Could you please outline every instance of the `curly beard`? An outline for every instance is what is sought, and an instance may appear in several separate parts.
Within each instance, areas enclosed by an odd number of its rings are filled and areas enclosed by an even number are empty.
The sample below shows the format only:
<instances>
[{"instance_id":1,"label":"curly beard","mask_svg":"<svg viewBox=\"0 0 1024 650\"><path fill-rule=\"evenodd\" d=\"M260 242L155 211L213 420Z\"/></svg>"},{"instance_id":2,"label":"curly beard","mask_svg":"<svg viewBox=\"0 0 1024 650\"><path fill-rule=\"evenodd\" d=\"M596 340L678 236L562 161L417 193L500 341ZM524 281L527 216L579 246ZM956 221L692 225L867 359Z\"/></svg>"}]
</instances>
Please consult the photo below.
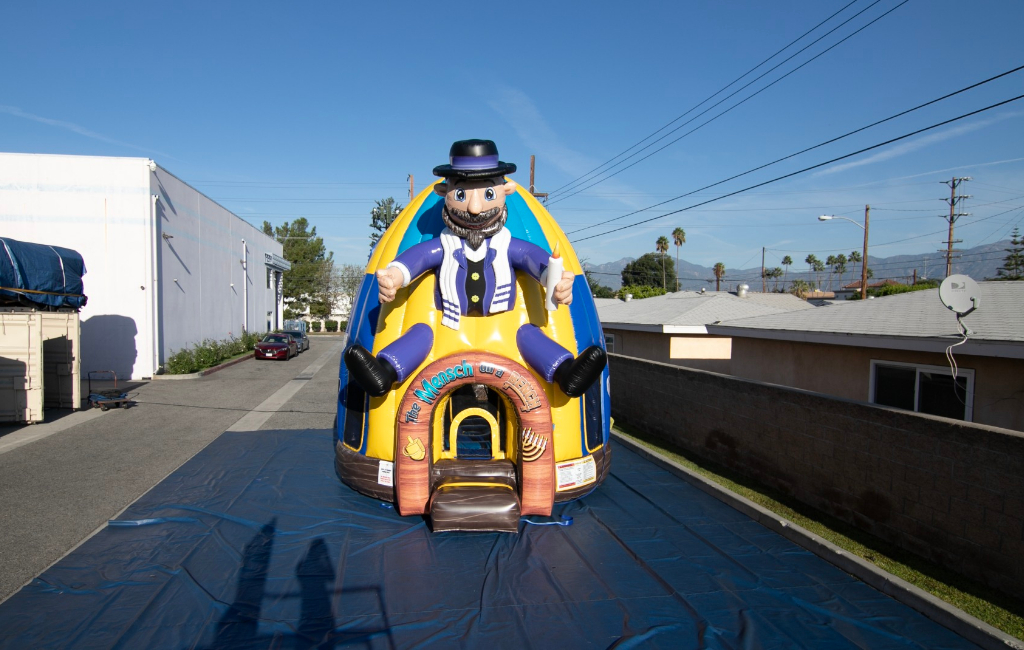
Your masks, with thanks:
<instances>
[{"instance_id":1,"label":"curly beard","mask_svg":"<svg viewBox=\"0 0 1024 650\"><path fill-rule=\"evenodd\" d=\"M492 237L502 229L507 219L507 206L503 205L481 213L475 217L467 211L451 208L446 203L442 209L442 217L445 224L455 235L468 242L473 250L478 250L485 239Z\"/></svg>"}]
</instances>

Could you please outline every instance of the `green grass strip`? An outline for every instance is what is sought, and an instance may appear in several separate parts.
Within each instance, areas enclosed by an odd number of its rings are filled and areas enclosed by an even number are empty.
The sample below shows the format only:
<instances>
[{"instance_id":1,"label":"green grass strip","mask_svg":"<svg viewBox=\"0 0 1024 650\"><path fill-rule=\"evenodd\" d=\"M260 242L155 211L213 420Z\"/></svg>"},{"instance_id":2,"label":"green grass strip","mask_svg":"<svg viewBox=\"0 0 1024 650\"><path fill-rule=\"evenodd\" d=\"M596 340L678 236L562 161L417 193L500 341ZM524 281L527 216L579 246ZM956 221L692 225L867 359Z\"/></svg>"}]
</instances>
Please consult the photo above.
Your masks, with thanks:
<instances>
[{"instance_id":1,"label":"green grass strip","mask_svg":"<svg viewBox=\"0 0 1024 650\"><path fill-rule=\"evenodd\" d=\"M660 439L641 433L617 422L612 429L627 438L670 459L689 470L704 477L774 513L789 520L841 548L864 559L965 612L1014 637L1024 640L1024 601L1014 599L998 591L928 561L784 494Z\"/></svg>"}]
</instances>

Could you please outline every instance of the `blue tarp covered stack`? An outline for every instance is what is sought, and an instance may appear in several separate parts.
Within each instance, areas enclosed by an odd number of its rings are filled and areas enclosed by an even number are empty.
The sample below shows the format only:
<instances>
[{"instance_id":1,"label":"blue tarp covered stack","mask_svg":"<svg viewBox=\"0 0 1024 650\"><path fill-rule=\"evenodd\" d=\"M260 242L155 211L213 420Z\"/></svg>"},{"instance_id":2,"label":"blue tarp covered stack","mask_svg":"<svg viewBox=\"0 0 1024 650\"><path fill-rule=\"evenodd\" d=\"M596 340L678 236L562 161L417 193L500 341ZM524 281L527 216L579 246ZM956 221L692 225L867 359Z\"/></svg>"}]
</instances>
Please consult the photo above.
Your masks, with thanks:
<instances>
[{"instance_id":1,"label":"blue tarp covered stack","mask_svg":"<svg viewBox=\"0 0 1024 650\"><path fill-rule=\"evenodd\" d=\"M0 305L13 305L47 309L73 308L78 310L86 304L87 298L84 294L83 275L87 272L82 256L75 250L54 246L24 242L0 236Z\"/></svg>"}]
</instances>

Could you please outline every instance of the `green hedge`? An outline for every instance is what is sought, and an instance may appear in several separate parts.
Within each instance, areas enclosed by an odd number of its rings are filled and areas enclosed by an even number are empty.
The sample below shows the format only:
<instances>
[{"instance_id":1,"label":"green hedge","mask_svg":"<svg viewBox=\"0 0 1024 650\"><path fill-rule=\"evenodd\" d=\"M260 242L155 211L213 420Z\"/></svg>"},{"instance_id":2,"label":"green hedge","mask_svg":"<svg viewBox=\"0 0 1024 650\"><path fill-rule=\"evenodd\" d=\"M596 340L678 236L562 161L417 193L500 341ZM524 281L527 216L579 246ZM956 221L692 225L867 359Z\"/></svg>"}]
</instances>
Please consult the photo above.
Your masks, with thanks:
<instances>
[{"instance_id":1,"label":"green hedge","mask_svg":"<svg viewBox=\"0 0 1024 650\"><path fill-rule=\"evenodd\" d=\"M327 320L325 323L325 330L328 332L338 332L338 321L332 320Z\"/></svg>"},{"instance_id":2,"label":"green hedge","mask_svg":"<svg viewBox=\"0 0 1024 650\"><path fill-rule=\"evenodd\" d=\"M207 339L194 346L185 348L173 353L166 361L165 370L167 374L188 374L212 367L227 359L245 354L254 350L257 343L263 338L263 334L244 332L241 337L217 341Z\"/></svg>"},{"instance_id":3,"label":"green hedge","mask_svg":"<svg viewBox=\"0 0 1024 650\"><path fill-rule=\"evenodd\" d=\"M311 327L313 332L320 332L321 330L321 322L319 321L312 321L311 323Z\"/></svg>"}]
</instances>

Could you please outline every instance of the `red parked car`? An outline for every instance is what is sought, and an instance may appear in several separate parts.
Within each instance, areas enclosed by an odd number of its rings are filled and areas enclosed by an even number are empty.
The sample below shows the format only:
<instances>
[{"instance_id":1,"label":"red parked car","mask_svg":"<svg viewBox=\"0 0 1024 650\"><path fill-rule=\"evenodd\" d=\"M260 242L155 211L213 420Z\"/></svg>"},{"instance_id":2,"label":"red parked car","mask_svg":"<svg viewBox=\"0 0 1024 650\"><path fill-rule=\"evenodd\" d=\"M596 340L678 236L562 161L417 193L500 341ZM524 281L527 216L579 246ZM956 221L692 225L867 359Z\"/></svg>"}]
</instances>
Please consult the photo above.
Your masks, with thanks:
<instances>
[{"instance_id":1,"label":"red parked car","mask_svg":"<svg viewBox=\"0 0 1024 650\"><path fill-rule=\"evenodd\" d=\"M297 342L290 335L281 333L273 333L267 335L262 341L256 344L254 355L254 359L278 359L287 360L298 354Z\"/></svg>"}]
</instances>

